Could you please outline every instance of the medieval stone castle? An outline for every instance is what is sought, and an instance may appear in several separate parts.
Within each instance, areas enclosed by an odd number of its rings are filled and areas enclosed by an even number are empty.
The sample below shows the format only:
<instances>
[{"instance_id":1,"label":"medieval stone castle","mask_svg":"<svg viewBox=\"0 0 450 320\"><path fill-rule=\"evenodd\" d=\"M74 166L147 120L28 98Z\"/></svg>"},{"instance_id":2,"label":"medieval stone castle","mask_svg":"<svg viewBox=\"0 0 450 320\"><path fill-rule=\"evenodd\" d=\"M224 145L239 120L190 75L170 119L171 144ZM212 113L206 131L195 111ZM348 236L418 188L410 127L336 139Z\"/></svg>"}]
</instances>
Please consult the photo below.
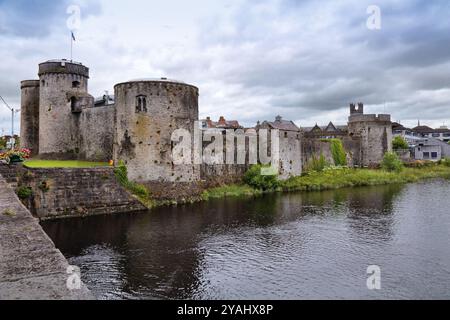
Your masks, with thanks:
<instances>
[{"instance_id":1,"label":"medieval stone castle","mask_svg":"<svg viewBox=\"0 0 450 320\"><path fill-rule=\"evenodd\" d=\"M175 165L172 158L173 141L172 134L175 129L184 129L193 134L199 115L199 88L182 82L165 79L139 79L117 84L114 88L114 96L105 95L97 100L88 93L89 68L81 64L66 60L50 60L39 65L38 80L26 80L21 82L21 145L32 150L33 154L41 158L60 159L74 159L98 161L123 161L127 165L130 179L138 181L157 181L166 182L212 180L225 176L234 178L242 176L248 167L248 156L245 165L218 164L214 165ZM326 137L335 136L342 139L349 155L350 165L369 166L380 162L385 152L392 149L392 124L389 115L364 115L362 104L351 104L349 122L346 128L327 127L308 130L298 128L293 122L284 120L280 116L273 122L266 121L247 131L249 137L261 128L280 130L280 176L284 178L300 175L305 164L312 155L318 152L328 154L321 142Z\"/></svg>"}]
</instances>

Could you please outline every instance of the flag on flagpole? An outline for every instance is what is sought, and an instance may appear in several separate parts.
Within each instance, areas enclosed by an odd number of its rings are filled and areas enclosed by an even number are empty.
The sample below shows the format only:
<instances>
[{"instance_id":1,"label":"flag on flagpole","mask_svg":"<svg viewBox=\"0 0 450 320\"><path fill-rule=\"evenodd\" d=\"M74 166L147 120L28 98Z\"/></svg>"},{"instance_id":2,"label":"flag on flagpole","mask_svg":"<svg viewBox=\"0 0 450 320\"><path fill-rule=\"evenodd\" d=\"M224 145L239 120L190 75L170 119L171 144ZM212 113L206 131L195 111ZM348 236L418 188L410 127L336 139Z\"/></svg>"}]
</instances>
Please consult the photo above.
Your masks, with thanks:
<instances>
[{"instance_id":1,"label":"flag on flagpole","mask_svg":"<svg viewBox=\"0 0 450 320\"><path fill-rule=\"evenodd\" d=\"M71 34L73 41L76 41L75 37L73 32L71 32Z\"/></svg>"}]
</instances>

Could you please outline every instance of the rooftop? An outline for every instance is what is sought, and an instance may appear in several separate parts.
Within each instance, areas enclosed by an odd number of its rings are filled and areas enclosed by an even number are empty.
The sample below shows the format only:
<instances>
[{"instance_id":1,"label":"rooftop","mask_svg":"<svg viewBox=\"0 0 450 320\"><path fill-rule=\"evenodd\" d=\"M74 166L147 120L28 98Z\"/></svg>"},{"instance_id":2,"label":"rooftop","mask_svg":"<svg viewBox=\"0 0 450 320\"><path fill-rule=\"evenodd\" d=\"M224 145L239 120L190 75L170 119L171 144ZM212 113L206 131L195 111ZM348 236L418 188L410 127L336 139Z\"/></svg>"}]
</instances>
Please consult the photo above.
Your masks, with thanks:
<instances>
[{"instance_id":1,"label":"rooftop","mask_svg":"<svg viewBox=\"0 0 450 320\"><path fill-rule=\"evenodd\" d=\"M67 63L79 65L83 65L82 63L71 60L63 59L53 59L49 60L42 63Z\"/></svg>"},{"instance_id":2,"label":"rooftop","mask_svg":"<svg viewBox=\"0 0 450 320\"><path fill-rule=\"evenodd\" d=\"M274 129L282 130L287 131L301 131L293 121L285 120L283 120L281 116L277 116L275 121L273 122L266 121L267 124Z\"/></svg>"},{"instance_id":3,"label":"rooftop","mask_svg":"<svg viewBox=\"0 0 450 320\"><path fill-rule=\"evenodd\" d=\"M185 82L173 79L170 79L163 77L159 78L141 78L129 80L128 82L166 82L175 83L186 84Z\"/></svg>"}]
</instances>

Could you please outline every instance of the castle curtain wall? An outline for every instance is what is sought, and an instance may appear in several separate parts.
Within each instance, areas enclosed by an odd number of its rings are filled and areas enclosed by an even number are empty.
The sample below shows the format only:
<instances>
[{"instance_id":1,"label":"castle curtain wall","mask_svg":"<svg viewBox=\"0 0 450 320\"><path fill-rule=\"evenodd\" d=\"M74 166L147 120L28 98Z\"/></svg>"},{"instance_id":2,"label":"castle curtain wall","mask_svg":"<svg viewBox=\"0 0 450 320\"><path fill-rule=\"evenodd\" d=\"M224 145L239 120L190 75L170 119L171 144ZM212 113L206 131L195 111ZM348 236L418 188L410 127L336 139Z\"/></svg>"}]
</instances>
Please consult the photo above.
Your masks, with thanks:
<instances>
[{"instance_id":1,"label":"castle curtain wall","mask_svg":"<svg viewBox=\"0 0 450 320\"><path fill-rule=\"evenodd\" d=\"M115 122L114 117L115 109L115 105L109 105L107 106L95 107L83 109L80 118L80 158L92 161L110 161L113 157L113 145Z\"/></svg>"}]
</instances>

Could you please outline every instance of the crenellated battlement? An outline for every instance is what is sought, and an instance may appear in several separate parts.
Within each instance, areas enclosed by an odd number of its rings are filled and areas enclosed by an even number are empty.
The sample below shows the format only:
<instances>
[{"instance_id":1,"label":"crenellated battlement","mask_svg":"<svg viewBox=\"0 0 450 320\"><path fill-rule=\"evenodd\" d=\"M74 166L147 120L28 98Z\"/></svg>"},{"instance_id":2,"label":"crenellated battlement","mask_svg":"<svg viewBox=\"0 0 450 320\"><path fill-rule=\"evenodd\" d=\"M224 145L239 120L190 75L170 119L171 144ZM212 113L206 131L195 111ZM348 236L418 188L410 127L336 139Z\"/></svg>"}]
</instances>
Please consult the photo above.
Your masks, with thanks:
<instances>
[{"instance_id":1,"label":"crenellated battlement","mask_svg":"<svg viewBox=\"0 0 450 320\"><path fill-rule=\"evenodd\" d=\"M356 122L391 122L391 115L387 114L354 114L349 117L349 123Z\"/></svg>"},{"instance_id":2,"label":"crenellated battlement","mask_svg":"<svg viewBox=\"0 0 450 320\"><path fill-rule=\"evenodd\" d=\"M85 66L80 63L73 62L68 60L63 59L61 60L50 60L43 63L39 64L39 70L38 75L40 76L44 74L49 74L53 73L58 74L70 74L79 75L84 77L89 78L89 68Z\"/></svg>"}]
</instances>

